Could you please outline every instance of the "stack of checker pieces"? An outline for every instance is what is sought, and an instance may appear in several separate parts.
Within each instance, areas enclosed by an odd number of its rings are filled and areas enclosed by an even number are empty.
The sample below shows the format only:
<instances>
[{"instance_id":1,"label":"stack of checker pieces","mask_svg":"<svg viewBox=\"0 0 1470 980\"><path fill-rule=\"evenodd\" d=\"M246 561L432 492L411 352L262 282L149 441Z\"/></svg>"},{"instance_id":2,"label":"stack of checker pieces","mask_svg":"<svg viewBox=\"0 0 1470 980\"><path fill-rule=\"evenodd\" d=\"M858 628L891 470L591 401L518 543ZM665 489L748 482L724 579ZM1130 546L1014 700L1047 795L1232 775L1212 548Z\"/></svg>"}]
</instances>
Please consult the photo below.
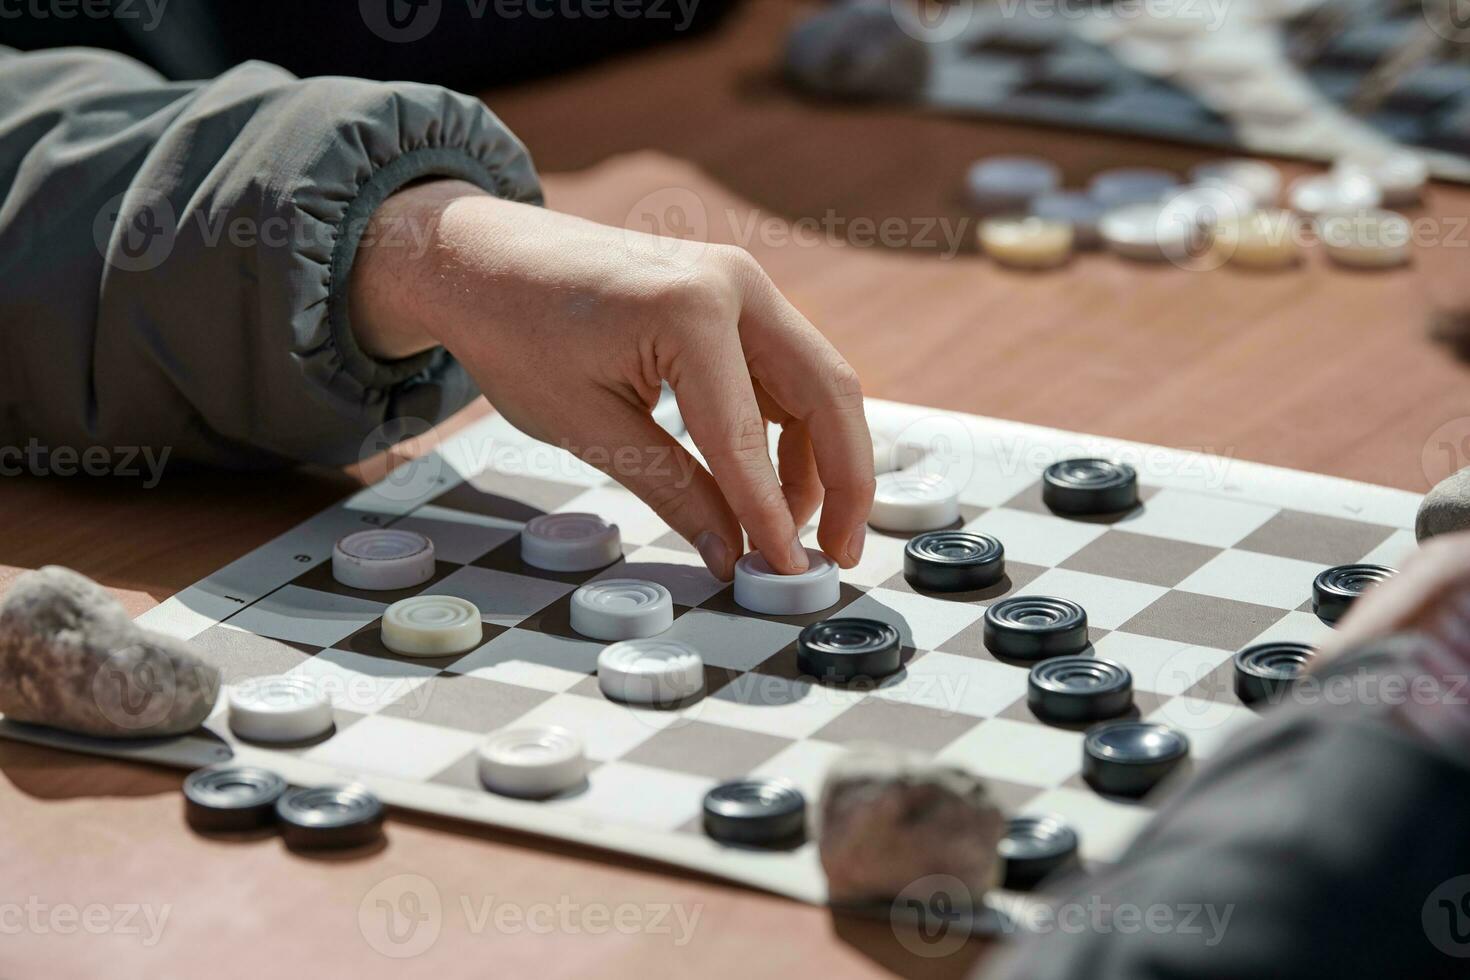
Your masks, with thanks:
<instances>
[{"instance_id":1,"label":"stack of checker pieces","mask_svg":"<svg viewBox=\"0 0 1470 980\"><path fill-rule=\"evenodd\" d=\"M978 772L1012 813L1057 816L1078 831L1084 862L1115 861L1155 804L1101 795L1082 779L1082 730L1040 720L1027 706L1028 665L1003 662L988 651L982 638L986 608L1009 595L1038 594L1068 598L1088 610L1092 651L1129 668L1136 717L1164 723L1188 736L1194 762L1206 760L1255 713L1234 694L1232 655L1266 639L1315 643L1330 629L1311 612L1312 579L1328 566L1364 561L1396 566L1413 548L1414 494L1237 461L873 401L869 421L890 442L936 448L923 459L959 487L961 525L1005 542L1007 578L979 594L923 594L904 579L902 554L909 536L871 533L862 563L843 573L839 603L810 617L762 617L741 608L692 551L631 494L566 454L531 441L496 416L472 426L437 450L208 577L141 617L142 624L189 639L230 685L277 673L313 677L333 695L335 731L314 744L266 748L232 735L221 707L199 735L143 745L83 739L0 722L0 735L191 768L222 762L267 767L298 787L357 782L391 804L577 841L711 873L818 904L827 897L814 841L780 851L731 847L708 838L700 818L703 796L719 782L749 776L788 780L815 801L828 764L849 746L877 741ZM704 656L706 694L694 703L668 711L617 704L602 696L594 671L601 644L577 635L568 622L570 593L595 577L636 578L665 584L676 602L671 638L686 642ZM481 609L486 642L468 653L433 660L401 658L382 646L378 625L385 607L405 595L358 592L336 583L329 566L334 541L363 526L401 526L434 539L438 563L432 580L412 591L463 596ZM545 801L512 800L484 790L477 775L476 748L487 733L512 725L563 725L584 739L591 768L583 791ZM838 616L889 622L903 638L905 668L875 685L850 689L812 683L798 670L796 636L808 624ZM622 529L624 559L599 573L550 573L521 563L517 528L534 515L554 511L596 512ZM1045 465L1078 455L1129 460L1139 471L1141 506L1103 519L1061 517L1042 504L1040 478Z\"/></svg>"}]
</instances>

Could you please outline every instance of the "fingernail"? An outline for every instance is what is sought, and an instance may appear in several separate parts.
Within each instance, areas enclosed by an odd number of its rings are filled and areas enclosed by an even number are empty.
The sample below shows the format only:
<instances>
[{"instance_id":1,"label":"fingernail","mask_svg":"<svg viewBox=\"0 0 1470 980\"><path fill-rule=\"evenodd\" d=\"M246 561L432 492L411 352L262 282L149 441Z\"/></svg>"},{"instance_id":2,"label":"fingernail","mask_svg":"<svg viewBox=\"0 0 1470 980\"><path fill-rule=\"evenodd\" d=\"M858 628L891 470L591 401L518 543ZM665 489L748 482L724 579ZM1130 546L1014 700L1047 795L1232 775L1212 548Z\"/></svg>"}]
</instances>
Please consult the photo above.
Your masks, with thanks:
<instances>
[{"instance_id":1,"label":"fingernail","mask_svg":"<svg viewBox=\"0 0 1470 980\"><path fill-rule=\"evenodd\" d=\"M711 531L700 532L694 542L695 546L711 573L724 582L731 578L729 550L723 541Z\"/></svg>"},{"instance_id":2,"label":"fingernail","mask_svg":"<svg viewBox=\"0 0 1470 980\"><path fill-rule=\"evenodd\" d=\"M866 529L866 523L858 525L850 537L847 546L848 560L855 565L860 561L865 543Z\"/></svg>"},{"instance_id":3,"label":"fingernail","mask_svg":"<svg viewBox=\"0 0 1470 980\"><path fill-rule=\"evenodd\" d=\"M805 572L810 566L810 561L805 547L799 538L793 538L791 556L791 561L793 566L797 572Z\"/></svg>"}]
</instances>

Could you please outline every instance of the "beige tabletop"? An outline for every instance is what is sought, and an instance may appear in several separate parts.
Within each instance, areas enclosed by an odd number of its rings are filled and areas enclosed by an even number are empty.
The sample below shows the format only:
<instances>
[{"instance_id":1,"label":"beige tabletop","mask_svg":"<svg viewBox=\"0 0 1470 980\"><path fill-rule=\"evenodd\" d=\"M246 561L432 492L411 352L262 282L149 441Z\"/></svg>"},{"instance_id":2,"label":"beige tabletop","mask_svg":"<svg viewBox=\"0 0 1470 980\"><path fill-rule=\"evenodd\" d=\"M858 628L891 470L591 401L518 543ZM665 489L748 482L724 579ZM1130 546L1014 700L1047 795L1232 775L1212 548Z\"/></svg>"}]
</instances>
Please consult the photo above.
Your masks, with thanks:
<instances>
[{"instance_id":1,"label":"beige tabletop","mask_svg":"<svg viewBox=\"0 0 1470 980\"><path fill-rule=\"evenodd\" d=\"M1468 241L1419 249L1413 267L1376 274L1347 273L1312 255L1302 269L1282 274L1189 271L1089 254L1057 272L1030 275L1000 270L966 249L949 258L920 240L929 222L974 234L956 194L966 164L987 152L1038 152L1059 161L1073 182L1104 166L1144 163L1182 168L1211 154L1196 148L931 117L896 108L824 106L792 98L771 79L772 52L795 7L774 1L747 4L715 35L485 97L537 154L553 207L616 224L668 217L671 202L702 218L709 238L747 244L791 298L850 357L872 395L1214 452L1416 490L1470 459L1470 379L1425 332L1432 309L1464 284ZM847 919L760 893L582 848L406 813L392 813L382 849L337 860L291 854L273 837L229 842L198 837L183 825L178 773L0 742L0 863L8 886L0 897L0 976L256 976L299 971L311 976L795 976L960 975L990 951L976 943L943 958L914 955L884 923ZM242 477L169 473L151 490L126 480L0 480L0 590L23 570L60 562L100 580L137 614L315 512L382 468L376 460L362 468ZM1446 232L1470 210L1470 191L1436 185L1419 216ZM856 219L897 219L913 240L905 247L859 247ZM423 928L408 944L384 940L384 901ZM437 898L438 914L411 902Z\"/></svg>"}]
</instances>

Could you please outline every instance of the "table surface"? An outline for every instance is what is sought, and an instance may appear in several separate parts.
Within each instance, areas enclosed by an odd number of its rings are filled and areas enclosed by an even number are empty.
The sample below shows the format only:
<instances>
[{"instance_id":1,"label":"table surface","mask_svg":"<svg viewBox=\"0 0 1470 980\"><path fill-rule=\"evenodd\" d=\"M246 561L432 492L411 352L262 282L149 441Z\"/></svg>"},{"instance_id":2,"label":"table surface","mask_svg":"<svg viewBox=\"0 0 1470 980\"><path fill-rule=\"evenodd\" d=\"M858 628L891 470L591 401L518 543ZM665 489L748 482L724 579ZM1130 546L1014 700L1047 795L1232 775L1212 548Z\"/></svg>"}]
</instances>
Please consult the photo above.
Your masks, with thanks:
<instances>
[{"instance_id":1,"label":"table surface","mask_svg":"<svg viewBox=\"0 0 1470 980\"><path fill-rule=\"evenodd\" d=\"M1219 453L1418 490L1463 460L1470 421L1466 372L1426 336L1432 307L1463 298L1463 250L1422 247L1410 269L1350 274L1313 257L1289 274L1188 271L1086 255L1059 272L1027 275L998 269L966 248L952 258L925 244L930 225L974 234L956 194L966 164L989 152L1038 153L1059 161L1072 183L1103 167L1144 163L1181 169L1212 154L1196 148L920 115L900 108L810 104L786 93L771 74L772 52L797 8L774 0L744 5L716 35L603 64L573 75L488 94L486 99L535 152L553 207L619 225L672 215L703 222L710 239L746 243L790 297L849 356L872 395ZM287 852L275 838L217 841L190 834L182 822L178 773L0 742L0 804L8 824L0 855L10 886L0 913L7 940L0 947L0 975L78 976L192 972L224 977L258 975L286 962L314 973L398 974L406 964L382 955L380 899L401 904L404 887L429 883L441 900L437 939L406 966L439 976L693 973L709 977L763 975L960 975L992 952L978 943L939 959L908 953L884 923L849 919L762 894L594 851L413 814L393 813L383 849L335 860ZM64 563L100 580L137 614L339 498L382 467L381 459L350 470L252 476L169 475L153 490L120 480L48 481L12 477L0 485L0 590L24 569ZM1436 185L1419 214L1453 235L1457 215L1470 214L1470 190ZM861 247L862 220L896 219L910 246ZM600 919L631 903L650 927L624 934ZM652 928L654 911L668 906L693 925L688 935Z\"/></svg>"}]
</instances>

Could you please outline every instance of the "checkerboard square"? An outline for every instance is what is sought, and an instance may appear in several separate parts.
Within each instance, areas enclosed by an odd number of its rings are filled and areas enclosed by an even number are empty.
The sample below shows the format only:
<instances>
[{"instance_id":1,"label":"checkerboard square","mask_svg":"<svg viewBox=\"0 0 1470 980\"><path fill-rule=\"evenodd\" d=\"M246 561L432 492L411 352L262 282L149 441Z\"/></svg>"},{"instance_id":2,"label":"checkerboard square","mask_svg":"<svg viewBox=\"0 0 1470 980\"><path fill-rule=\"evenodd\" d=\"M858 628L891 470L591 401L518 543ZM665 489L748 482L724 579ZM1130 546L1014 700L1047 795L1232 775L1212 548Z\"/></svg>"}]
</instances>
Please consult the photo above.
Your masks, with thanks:
<instances>
[{"instance_id":1,"label":"checkerboard square","mask_svg":"<svg viewBox=\"0 0 1470 980\"><path fill-rule=\"evenodd\" d=\"M423 590L423 594L450 595L475 603L484 622L505 626L517 625L558 599L571 593L574 589L567 584L515 575L477 566L465 566L428 589Z\"/></svg>"},{"instance_id":2,"label":"checkerboard square","mask_svg":"<svg viewBox=\"0 0 1470 980\"><path fill-rule=\"evenodd\" d=\"M988 508L1007 506L1029 488L1034 488L1039 501L1039 482L1036 472L1025 466L1010 467L1003 465L1001 461L988 458L980 458L970 478L960 488L960 499L963 503Z\"/></svg>"},{"instance_id":3,"label":"checkerboard square","mask_svg":"<svg viewBox=\"0 0 1470 980\"><path fill-rule=\"evenodd\" d=\"M634 706L611 701L601 696L586 696L572 692L563 692L544 701L517 720L517 727L537 725L560 725L578 734L583 741L588 757L599 761L616 759L625 755L659 732L687 724L679 712Z\"/></svg>"},{"instance_id":4,"label":"checkerboard square","mask_svg":"<svg viewBox=\"0 0 1470 980\"><path fill-rule=\"evenodd\" d=\"M873 693L873 697L926 707L947 714L960 714L977 717L994 716L1026 693L1028 672L1024 669L980 659L933 651L909 663L903 671L884 680Z\"/></svg>"},{"instance_id":5,"label":"checkerboard square","mask_svg":"<svg viewBox=\"0 0 1470 980\"><path fill-rule=\"evenodd\" d=\"M1055 518L1004 508L998 508L987 512L966 525L964 529L989 534L999 539L1005 547L1007 559L1037 565L1051 567L1059 565L1106 532L1106 526L1081 522L1060 521Z\"/></svg>"},{"instance_id":6,"label":"checkerboard square","mask_svg":"<svg viewBox=\"0 0 1470 980\"><path fill-rule=\"evenodd\" d=\"M329 649L307 660L289 672L293 675L301 675L316 681L331 697L335 707L363 714L373 714L394 703L406 700L438 673L437 668L416 663L375 658L347 651Z\"/></svg>"},{"instance_id":7,"label":"checkerboard square","mask_svg":"<svg viewBox=\"0 0 1470 980\"><path fill-rule=\"evenodd\" d=\"M1310 600L1312 581L1325 566L1319 564L1259 553L1231 549L1221 553L1177 586L1180 590L1275 607L1285 610L1296 608L1305 600Z\"/></svg>"},{"instance_id":8,"label":"checkerboard square","mask_svg":"<svg viewBox=\"0 0 1470 980\"><path fill-rule=\"evenodd\" d=\"M303 573L291 582L295 586L312 589L341 596L346 596L387 605L418 594L454 572L459 566L453 563L440 560L435 562L435 571L430 579L409 588L389 590L369 590L353 588L342 584L334 578L330 561L319 563Z\"/></svg>"},{"instance_id":9,"label":"checkerboard square","mask_svg":"<svg viewBox=\"0 0 1470 980\"><path fill-rule=\"evenodd\" d=\"M1030 584L1027 591L1031 594L1069 599L1081 605L1086 612L1089 624L1110 630L1117 628L1164 595L1167 590L1158 586L1058 568L1047 571Z\"/></svg>"},{"instance_id":10,"label":"checkerboard square","mask_svg":"<svg viewBox=\"0 0 1470 980\"><path fill-rule=\"evenodd\" d=\"M1414 532L1400 529L1395 531L1379 545L1361 558L1361 562L1381 564L1400 569L1420 548Z\"/></svg>"},{"instance_id":11,"label":"checkerboard square","mask_svg":"<svg viewBox=\"0 0 1470 980\"><path fill-rule=\"evenodd\" d=\"M938 760L962 766L988 779L994 778L1037 787L1055 787L1081 770L1083 734L1006 719L993 718L982 723L939 752Z\"/></svg>"},{"instance_id":12,"label":"checkerboard square","mask_svg":"<svg viewBox=\"0 0 1470 980\"><path fill-rule=\"evenodd\" d=\"M191 642L192 649L203 661L219 670L222 682L227 684L250 678L286 673L301 664L318 651L317 647L270 639L227 625L212 626L198 634Z\"/></svg>"},{"instance_id":13,"label":"checkerboard square","mask_svg":"<svg viewBox=\"0 0 1470 980\"><path fill-rule=\"evenodd\" d=\"M1231 547L1257 530L1278 512L1277 508L1257 503L1174 489L1164 489L1150 499L1146 505L1115 525L1118 529L1215 547Z\"/></svg>"},{"instance_id":14,"label":"checkerboard square","mask_svg":"<svg viewBox=\"0 0 1470 980\"><path fill-rule=\"evenodd\" d=\"M809 805L816 805L820 799L823 786L830 767L848 751L839 745L825 742L805 740L793 743L750 771L753 776L787 780L795 784L807 798Z\"/></svg>"},{"instance_id":15,"label":"checkerboard square","mask_svg":"<svg viewBox=\"0 0 1470 980\"><path fill-rule=\"evenodd\" d=\"M228 625L263 636L320 647L330 646L378 618L386 607L384 603L365 600L287 585L231 617Z\"/></svg>"},{"instance_id":16,"label":"checkerboard square","mask_svg":"<svg viewBox=\"0 0 1470 980\"><path fill-rule=\"evenodd\" d=\"M655 830L673 831L700 817L703 795L715 785L715 780L661 768L616 761L599 766L590 773L587 791L572 797L548 801L545 806L585 814L599 820L609 819Z\"/></svg>"},{"instance_id":17,"label":"checkerboard square","mask_svg":"<svg viewBox=\"0 0 1470 980\"><path fill-rule=\"evenodd\" d=\"M984 606L933 597L878 588L873 590L841 611L841 616L871 619L886 623L897 629L905 646L926 650L935 648L984 615Z\"/></svg>"},{"instance_id":18,"label":"checkerboard square","mask_svg":"<svg viewBox=\"0 0 1470 980\"><path fill-rule=\"evenodd\" d=\"M719 780L726 780L744 776L790 744L792 739L699 721L691 721L657 733L624 755L622 761Z\"/></svg>"},{"instance_id":19,"label":"checkerboard square","mask_svg":"<svg viewBox=\"0 0 1470 980\"><path fill-rule=\"evenodd\" d=\"M629 578L658 583L666 587L675 603L696 607L727 586L709 572L697 553L669 550L650 546L637 548L623 560L594 575L591 580L618 578Z\"/></svg>"},{"instance_id":20,"label":"checkerboard square","mask_svg":"<svg viewBox=\"0 0 1470 980\"><path fill-rule=\"evenodd\" d=\"M619 485L612 484L587 489L554 509L561 512L583 512L595 514L618 526L624 546L649 544L669 532L669 525L647 505Z\"/></svg>"},{"instance_id":21,"label":"checkerboard square","mask_svg":"<svg viewBox=\"0 0 1470 980\"><path fill-rule=\"evenodd\" d=\"M868 697L813 734L814 739L840 744L875 742L927 754L934 754L974 726L974 717L887 698Z\"/></svg>"},{"instance_id":22,"label":"checkerboard square","mask_svg":"<svg viewBox=\"0 0 1470 980\"><path fill-rule=\"evenodd\" d=\"M737 670L749 670L767 660L797 637L799 628L770 620L728 614L701 608L692 610L676 619L671 629L661 634L662 638L681 641L696 649L707 664Z\"/></svg>"},{"instance_id":23,"label":"checkerboard square","mask_svg":"<svg viewBox=\"0 0 1470 980\"><path fill-rule=\"evenodd\" d=\"M347 773L373 773L420 781L429 779L472 750L480 738L474 733L401 718L372 715L360 720L331 739L303 753L304 759L337 767Z\"/></svg>"},{"instance_id":24,"label":"checkerboard square","mask_svg":"<svg viewBox=\"0 0 1470 980\"><path fill-rule=\"evenodd\" d=\"M1171 591L1119 627L1125 632L1237 651L1284 616L1286 611L1276 608L1187 592Z\"/></svg>"},{"instance_id":25,"label":"checkerboard square","mask_svg":"<svg viewBox=\"0 0 1470 980\"><path fill-rule=\"evenodd\" d=\"M1240 549L1326 566L1355 562L1380 545L1393 533L1393 529L1386 526L1284 509L1236 545Z\"/></svg>"},{"instance_id":26,"label":"checkerboard square","mask_svg":"<svg viewBox=\"0 0 1470 980\"><path fill-rule=\"evenodd\" d=\"M1095 655L1118 662L1130 671L1136 689L1171 696L1183 693L1233 657L1233 651L1128 633L1120 631L1108 634L1095 644Z\"/></svg>"},{"instance_id":27,"label":"checkerboard square","mask_svg":"<svg viewBox=\"0 0 1470 980\"><path fill-rule=\"evenodd\" d=\"M744 673L684 712L685 716L701 721L794 739L805 738L863 699L863 693L833 686L759 673Z\"/></svg>"},{"instance_id":28,"label":"checkerboard square","mask_svg":"<svg viewBox=\"0 0 1470 980\"><path fill-rule=\"evenodd\" d=\"M584 492L585 488L529 476L511 475L485 470L430 501L435 506L487 516L512 525L519 525L541 514L557 509Z\"/></svg>"},{"instance_id":29,"label":"checkerboard square","mask_svg":"<svg viewBox=\"0 0 1470 980\"><path fill-rule=\"evenodd\" d=\"M444 669L450 672L550 692L564 691L595 673L598 656L605 645L597 641L571 638L512 628L460 658Z\"/></svg>"},{"instance_id":30,"label":"checkerboard square","mask_svg":"<svg viewBox=\"0 0 1470 980\"><path fill-rule=\"evenodd\" d=\"M1223 699L1210 701L1191 696L1181 696L1170 699L1144 717L1148 720L1167 724L1183 732L1190 740L1192 757L1197 760L1209 759L1243 731L1257 722L1258 718L1254 712L1238 703L1228 703ZM1230 669L1228 664L1221 669Z\"/></svg>"},{"instance_id":31,"label":"checkerboard square","mask_svg":"<svg viewBox=\"0 0 1470 980\"><path fill-rule=\"evenodd\" d=\"M1143 535L1111 529L1060 564L1061 568L1166 587L1174 587L1219 553L1218 549L1154 536Z\"/></svg>"},{"instance_id":32,"label":"checkerboard square","mask_svg":"<svg viewBox=\"0 0 1470 980\"><path fill-rule=\"evenodd\" d=\"M473 513L427 505L395 523L394 528L417 531L434 541L436 557L442 561L458 564L467 564L517 536L513 527Z\"/></svg>"},{"instance_id":33,"label":"checkerboard square","mask_svg":"<svg viewBox=\"0 0 1470 980\"><path fill-rule=\"evenodd\" d=\"M380 715L419 721L439 727L455 728L484 735L515 723L529 711L551 696L546 692L473 676L440 674L430 679L427 684L382 709Z\"/></svg>"},{"instance_id":34,"label":"checkerboard square","mask_svg":"<svg viewBox=\"0 0 1470 980\"><path fill-rule=\"evenodd\" d=\"M1325 623L1313 613L1293 610L1250 641L1252 644L1270 642L1293 642L1304 643L1314 646L1321 646L1334 632L1333 627Z\"/></svg>"}]
</instances>

